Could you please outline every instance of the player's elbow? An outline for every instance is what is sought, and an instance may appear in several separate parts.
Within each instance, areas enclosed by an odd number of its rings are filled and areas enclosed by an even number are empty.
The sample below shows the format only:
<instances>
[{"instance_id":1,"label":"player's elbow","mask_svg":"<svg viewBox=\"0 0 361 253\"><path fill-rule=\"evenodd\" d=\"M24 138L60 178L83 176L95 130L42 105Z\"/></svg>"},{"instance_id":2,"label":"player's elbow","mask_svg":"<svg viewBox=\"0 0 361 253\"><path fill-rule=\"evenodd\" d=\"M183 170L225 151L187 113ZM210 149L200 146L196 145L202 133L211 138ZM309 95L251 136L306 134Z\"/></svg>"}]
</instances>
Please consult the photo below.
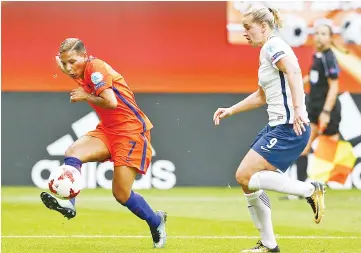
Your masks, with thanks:
<instances>
[{"instance_id":1,"label":"player's elbow","mask_svg":"<svg viewBox=\"0 0 361 253\"><path fill-rule=\"evenodd\" d=\"M292 65L290 65L286 67L285 72L287 75L291 75L295 76L302 75L302 72L300 68Z\"/></svg>"},{"instance_id":2,"label":"player's elbow","mask_svg":"<svg viewBox=\"0 0 361 253\"><path fill-rule=\"evenodd\" d=\"M257 102L256 105L257 108L265 105L266 103L266 102L265 98L261 97L260 97Z\"/></svg>"},{"instance_id":3,"label":"player's elbow","mask_svg":"<svg viewBox=\"0 0 361 253\"><path fill-rule=\"evenodd\" d=\"M262 106L266 104L266 97L265 96L261 96L260 99L259 103L261 107Z\"/></svg>"},{"instance_id":4,"label":"player's elbow","mask_svg":"<svg viewBox=\"0 0 361 253\"><path fill-rule=\"evenodd\" d=\"M115 100L111 99L113 100L108 101L108 107L107 105L108 109L116 109L118 104L118 103L116 99Z\"/></svg>"},{"instance_id":5,"label":"player's elbow","mask_svg":"<svg viewBox=\"0 0 361 253\"><path fill-rule=\"evenodd\" d=\"M102 99L102 103L103 107L104 107L108 109L113 109L117 108L118 102L117 98L112 89L106 89L99 94L99 95Z\"/></svg>"},{"instance_id":6,"label":"player's elbow","mask_svg":"<svg viewBox=\"0 0 361 253\"><path fill-rule=\"evenodd\" d=\"M257 103L258 107L263 106L265 103L266 105L266 97L262 89L260 88L256 91Z\"/></svg>"}]
</instances>

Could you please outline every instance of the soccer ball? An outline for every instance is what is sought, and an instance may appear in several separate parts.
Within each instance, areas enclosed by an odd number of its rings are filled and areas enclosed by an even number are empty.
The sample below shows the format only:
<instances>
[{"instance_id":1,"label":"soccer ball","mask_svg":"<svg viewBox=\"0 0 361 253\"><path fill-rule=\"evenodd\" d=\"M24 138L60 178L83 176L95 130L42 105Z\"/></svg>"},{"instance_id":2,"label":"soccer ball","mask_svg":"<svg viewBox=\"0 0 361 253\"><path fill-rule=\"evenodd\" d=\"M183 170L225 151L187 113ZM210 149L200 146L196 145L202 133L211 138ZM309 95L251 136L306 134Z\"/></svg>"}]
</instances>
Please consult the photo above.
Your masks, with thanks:
<instances>
[{"instance_id":1,"label":"soccer ball","mask_svg":"<svg viewBox=\"0 0 361 253\"><path fill-rule=\"evenodd\" d=\"M341 35L345 42L348 43L354 44L361 45L361 14L355 13L351 13L347 15L346 16L342 23L341 31Z\"/></svg>"},{"instance_id":2,"label":"soccer ball","mask_svg":"<svg viewBox=\"0 0 361 253\"><path fill-rule=\"evenodd\" d=\"M283 24L282 28L279 29L278 34L281 37L292 47L297 47L301 46L305 44L308 38L308 29L306 21L303 18L296 15L289 14L285 14L283 18Z\"/></svg>"},{"instance_id":3,"label":"soccer ball","mask_svg":"<svg viewBox=\"0 0 361 253\"><path fill-rule=\"evenodd\" d=\"M83 187L83 183L80 172L75 168L71 166L67 165L62 165L52 171L48 181L49 190L56 196L62 199L71 199L75 197L79 194Z\"/></svg>"}]
</instances>

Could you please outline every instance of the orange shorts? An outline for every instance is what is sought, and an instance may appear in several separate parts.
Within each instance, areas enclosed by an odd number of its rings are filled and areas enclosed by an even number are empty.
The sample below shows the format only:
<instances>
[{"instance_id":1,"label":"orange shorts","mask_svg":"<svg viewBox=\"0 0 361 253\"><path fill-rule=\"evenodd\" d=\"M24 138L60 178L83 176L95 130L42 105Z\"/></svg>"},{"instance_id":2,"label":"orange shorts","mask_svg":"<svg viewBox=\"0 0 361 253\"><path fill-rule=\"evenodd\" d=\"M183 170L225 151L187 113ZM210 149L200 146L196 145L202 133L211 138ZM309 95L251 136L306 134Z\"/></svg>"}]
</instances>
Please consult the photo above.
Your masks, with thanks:
<instances>
[{"instance_id":1,"label":"orange shorts","mask_svg":"<svg viewBox=\"0 0 361 253\"><path fill-rule=\"evenodd\" d=\"M145 133L133 134L119 134L111 133L105 130L103 126L98 125L96 129L87 133L87 135L101 139L108 149L111 155L110 161L114 162L114 167L120 166L124 166L133 167L137 169L139 174L145 174L150 164L152 156L152 150L150 140L151 140L150 131L146 131Z\"/></svg>"}]
</instances>

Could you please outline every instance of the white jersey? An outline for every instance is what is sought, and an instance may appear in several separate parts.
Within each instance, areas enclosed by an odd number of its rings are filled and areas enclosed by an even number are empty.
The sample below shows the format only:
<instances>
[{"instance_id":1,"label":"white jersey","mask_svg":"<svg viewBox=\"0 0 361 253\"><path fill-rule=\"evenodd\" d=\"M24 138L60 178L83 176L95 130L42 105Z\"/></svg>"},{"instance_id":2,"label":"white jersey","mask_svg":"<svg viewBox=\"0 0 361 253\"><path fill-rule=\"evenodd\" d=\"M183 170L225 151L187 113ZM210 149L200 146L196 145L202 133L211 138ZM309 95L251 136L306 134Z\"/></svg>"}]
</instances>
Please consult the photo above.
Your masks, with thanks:
<instances>
[{"instance_id":1,"label":"white jersey","mask_svg":"<svg viewBox=\"0 0 361 253\"><path fill-rule=\"evenodd\" d=\"M275 64L283 57L287 56L299 66L298 60L291 47L284 41L280 38L276 37L272 37L262 46L260 53L260 64L258 72L258 83L264 91L266 98L266 102L268 106L267 110L269 117L269 126L275 126L281 124L293 124L294 118L294 110L291 93L286 74L278 70ZM303 92L303 104L302 104L304 117L308 120L308 116L305 104L305 95ZM299 82L302 86L302 91L303 89L302 75L299 76Z\"/></svg>"}]
</instances>

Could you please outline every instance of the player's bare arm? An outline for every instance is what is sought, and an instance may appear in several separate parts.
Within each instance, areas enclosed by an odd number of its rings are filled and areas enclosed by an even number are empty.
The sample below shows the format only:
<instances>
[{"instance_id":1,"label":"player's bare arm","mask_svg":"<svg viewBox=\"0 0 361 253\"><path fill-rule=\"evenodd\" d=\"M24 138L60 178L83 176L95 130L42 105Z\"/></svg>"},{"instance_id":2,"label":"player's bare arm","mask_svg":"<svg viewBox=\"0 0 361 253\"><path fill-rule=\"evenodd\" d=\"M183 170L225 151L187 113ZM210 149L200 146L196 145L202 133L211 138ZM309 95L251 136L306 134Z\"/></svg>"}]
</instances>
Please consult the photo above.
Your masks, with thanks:
<instances>
[{"instance_id":1,"label":"player's bare arm","mask_svg":"<svg viewBox=\"0 0 361 253\"><path fill-rule=\"evenodd\" d=\"M276 66L279 70L286 74L288 82L290 87L295 114L294 125L294 129L297 135L302 135L302 131L306 131L304 124L308 125L307 119L304 116L302 112L303 110L302 106L303 104L303 97L304 91L303 93L302 74L301 69L293 62L292 62L288 56L286 56L277 61Z\"/></svg>"},{"instance_id":2,"label":"player's bare arm","mask_svg":"<svg viewBox=\"0 0 361 253\"><path fill-rule=\"evenodd\" d=\"M257 91L256 91L240 102L236 104L231 107L230 108L232 112L232 114L236 114L242 112L247 111L258 108L266 104L266 98L263 89L260 87L258 87Z\"/></svg>"},{"instance_id":3,"label":"player's bare arm","mask_svg":"<svg viewBox=\"0 0 361 253\"><path fill-rule=\"evenodd\" d=\"M336 102L339 89L339 84L338 79L334 79L328 78L328 80L329 90L328 90L325 103L323 107L323 111L321 113L319 117L319 128L322 129L326 129L328 124L330 121L330 114L333 109Z\"/></svg>"},{"instance_id":4,"label":"player's bare arm","mask_svg":"<svg viewBox=\"0 0 361 253\"><path fill-rule=\"evenodd\" d=\"M106 89L101 92L98 96L88 93L81 87L78 88L73 90L70 94L70 102L75 103L73 102L87 101L97 106L109 109L115 109L117 106L117 100L114 93L111 89Z\"/></svg>"},{"instance_id":5,"label":"player's bare arm","mask_svg":"<svg viewBox=\"0 0 361 253\"><path fill-rule=\"evenodd\" d=\"M92 94L89 94L86 100L98 106L109 109L114 109L117 107L117 103L118 103L115 95L112 89L109 88L104 90L98 95L100 96L96 96Z\"/></svg>"},{"instance_id":6,"label":"player's bare arm","mask_svg":"<svg viewBox=\"0 0 361 253\"><path fill-rule=\"evenodd\" d=\"M263 106L266 102L266 100L265 95L263 90L260 86L257 91L253 93L243 100L229 108L218 108L216 112L214 113L213 120L215 124L215 125L219 125L220 119L222 119L238 113L248 111Z\"/></svg>"},{"instance_id":7,"label":"player's bare arm","mask_svg":"<svg viewBox=\"0 0 361 253\"><path fill-rule=\"evenodd\" d=\"M327 94L326 100L323 109L326 111L332 111L336 102L338 93L339 91L339 83L338 79L330 79L329 77L328 82L329 86L329 90Z\"/></svg>"}]
</instances>

